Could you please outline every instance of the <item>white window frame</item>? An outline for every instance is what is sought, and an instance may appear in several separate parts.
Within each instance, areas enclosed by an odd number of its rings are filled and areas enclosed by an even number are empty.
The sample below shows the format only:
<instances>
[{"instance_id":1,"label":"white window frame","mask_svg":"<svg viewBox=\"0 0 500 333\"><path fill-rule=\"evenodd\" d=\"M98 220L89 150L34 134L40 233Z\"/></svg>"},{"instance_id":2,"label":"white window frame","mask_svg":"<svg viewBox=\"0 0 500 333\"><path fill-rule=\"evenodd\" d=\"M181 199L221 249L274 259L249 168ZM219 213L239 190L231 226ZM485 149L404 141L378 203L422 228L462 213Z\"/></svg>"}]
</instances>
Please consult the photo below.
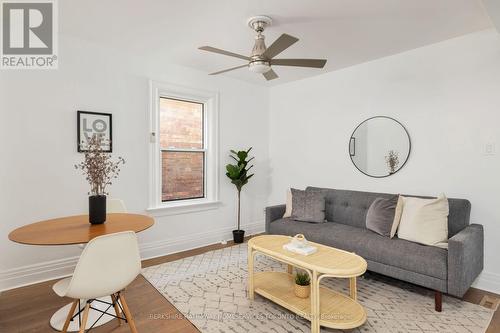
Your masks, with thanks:
<instances>
[{"instance_id":1,"label":"white window frame","mask_svg":"<svg viewBox=\"0 0 500 333\"><path fill-rule=\"evenodd\" d=\"M149 161L150 165L149 186L149 206L147 211L156 216L172 215L219 208L219 198L219 181L218 172L219 164L218 129L219 97L217 92L207 91L174 85L150 80L149 133L150 140ZM162 97L199 103L203 104L203 122L204 147L199 151L205 151L204 158L204 198L178 200L162 202L162 162L161 158L162 150L159 133L160 123L160 101Z\"/></svg>"}]
</instances>

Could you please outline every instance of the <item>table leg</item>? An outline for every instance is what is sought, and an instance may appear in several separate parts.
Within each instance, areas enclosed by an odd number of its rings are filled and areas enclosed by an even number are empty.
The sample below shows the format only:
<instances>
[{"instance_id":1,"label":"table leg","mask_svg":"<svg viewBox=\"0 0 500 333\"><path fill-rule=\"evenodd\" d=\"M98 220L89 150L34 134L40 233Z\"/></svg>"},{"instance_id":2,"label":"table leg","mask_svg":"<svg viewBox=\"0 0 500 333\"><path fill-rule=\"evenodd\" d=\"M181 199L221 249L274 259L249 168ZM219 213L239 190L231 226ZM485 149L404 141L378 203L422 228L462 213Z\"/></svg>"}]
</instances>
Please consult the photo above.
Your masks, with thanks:
<instances>
[{"instance_id":1,"label":"table leg","mask_svg":"<svg viewBox=\"0 0 500 333\"><path fill-rule=\"evenodd\" d=\"M320 302L319 285L319 281L317 272L313 270L311 285L311 333L320 333Z\"/></svg>"},{"instance_id":2,"label":"table leg","mask_svg":"<svg viewBox=\"0 0 500 333\"><path fill-rule=\"evenodd\" d=\"M350 280L350 297L354 300L358 299L357 298L357 282L356 277L351 277Z\"/></svg>"},{"instance_id":3,"label":"table leg","mask_svg":"<svg viewBox=\"0 0 500 333\"><path fill-rule=\"evenodd\" d=\"M248 298L251 300L255 299L254 298L254 262L253 264L254 258L254 254L253 250L249 245L248 250L248 287L247 285L248 291Z\"/></svg>"},{"instance_id":4,"label":"table leg","mask_svg":"<svg viewBox=\"0 0 500 333\"><path fill-rule=\"evenodd\" d=\"M289 264L288 263L287 270L288 274L292 275L293 273L293 266Z\"/></svg>"}]
</instances>

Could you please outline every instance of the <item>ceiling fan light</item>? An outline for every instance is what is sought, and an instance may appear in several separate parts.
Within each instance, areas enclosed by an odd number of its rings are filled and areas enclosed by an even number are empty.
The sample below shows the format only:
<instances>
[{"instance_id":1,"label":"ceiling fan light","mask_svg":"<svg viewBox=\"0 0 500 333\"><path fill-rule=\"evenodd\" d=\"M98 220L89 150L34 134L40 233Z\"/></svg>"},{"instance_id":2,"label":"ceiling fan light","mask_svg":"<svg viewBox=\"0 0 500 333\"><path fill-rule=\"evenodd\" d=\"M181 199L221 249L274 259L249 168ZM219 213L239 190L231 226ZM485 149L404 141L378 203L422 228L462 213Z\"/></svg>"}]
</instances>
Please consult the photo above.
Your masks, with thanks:
<instances>
[{"instance_id":1,"label":"ceiling fan light","mask_svg":"<svg viewBox=\"0 0 500 333\"><path fill-rule=\"evenodd\" d=\"M263 61L254 61L249 64L249 69L251 72L258 73L264 73L268 72L271 68L269 62Z\"/></svg>"}]
</instances>

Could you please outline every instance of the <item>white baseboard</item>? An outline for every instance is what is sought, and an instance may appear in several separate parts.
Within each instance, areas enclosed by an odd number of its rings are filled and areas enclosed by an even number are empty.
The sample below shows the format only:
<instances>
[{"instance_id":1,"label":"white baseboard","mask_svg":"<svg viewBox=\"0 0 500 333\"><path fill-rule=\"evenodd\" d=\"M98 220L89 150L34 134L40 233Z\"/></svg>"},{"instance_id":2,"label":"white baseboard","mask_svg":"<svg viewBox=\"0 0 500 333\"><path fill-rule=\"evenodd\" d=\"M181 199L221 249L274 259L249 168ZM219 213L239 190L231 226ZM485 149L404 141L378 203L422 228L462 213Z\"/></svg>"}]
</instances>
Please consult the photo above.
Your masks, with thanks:
<instances>
[{"instance_id":1,"label":"white baseboard","mask_svg":"<svg viewBox=\"0 0 500 333\"><path fill-rule=\"evenodd\" d=\"M7 290L32 284L60 278L70 275L73 271L77 263L78 257L71 257L44 262L31 265L23 266L1 272L0 273L0 292Z\"/></svg>"},{"instance_id":2,"label":"white baseboard","mask_svg":"<svg viewBox=\"0 0 500 333\"><path fill-rule=\"evenodd\" d=\"M233 239L232 232L233 228L221 228L215 230L169 239L149 243L141 245L141 255L142 259L149 259L170 254L188 250L229 240ZM264 232L265 226L264 221L243 225L242 227L245 231L245 236Z\"/></svg>"},{"instance_id":3,"label":"white baseboard","mask_svg":"<svg viewBox=\"0 0 500 333\"><path fill-rule=\"evenodd\" d=\"M483 290L491 292L498 294L500 294L500 274L485 271L484 270L474 282L472 286L472 287Z\"/></svg>"},{"instance_id":4,"label":"white baseboard","mask_svg":"<svg viewBox=\"0 0 500 333\"><path fill-rule=\"evenodd\" d=\"M0 292L11 289L55 279L62 278L71 275L78 261L78 257L70 257L16 268L0 272ZM141 259L149 259L188 250L213 244L232 239L232 232L233 228L221 228L170 239L141 244L140 243ZM246 231L246 235L251 235L264 232L264 221L261 221L241 226Z\"/></svg>"}]
</instances>

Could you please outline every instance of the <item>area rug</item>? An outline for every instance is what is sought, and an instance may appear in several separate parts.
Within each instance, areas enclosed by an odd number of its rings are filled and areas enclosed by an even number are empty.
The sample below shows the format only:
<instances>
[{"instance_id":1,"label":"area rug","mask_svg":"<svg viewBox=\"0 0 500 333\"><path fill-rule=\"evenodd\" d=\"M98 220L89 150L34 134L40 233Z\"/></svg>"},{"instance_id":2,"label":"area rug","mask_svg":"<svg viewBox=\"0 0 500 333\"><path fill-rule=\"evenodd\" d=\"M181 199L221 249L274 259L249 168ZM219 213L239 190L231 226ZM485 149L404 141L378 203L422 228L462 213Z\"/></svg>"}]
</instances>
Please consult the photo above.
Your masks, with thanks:
<instances>
[{"instance_id":1,"label":"area rug","mask_svg":"<svg viewBox=\"0 0 500 333\"><path fill-rule=\"evenodd\" d=\"M142 271L143 276L189 320L203 333L218 332L263 332L267 333L310 332L310 323L257 294L253 302L246 298L247 264L247 246L242 244L147 268ZM443 313L434 312L434 300L432 292L413 285L372 274L367 274L358 280L358 299L367 312L367 321L363 326L345 332L378 332L382 333L425 332L452 332L485 333L494 312L490 309L451 297L443 296ZM255 262L255 271L271 270L282 271L286 269L285 265L263 256L257 255ZM330 288L348 294L348 280L329 278L323 283ZM322 328L321 332L343 332L345 331ZM169 319L160 314L153 314L160 319Z\"/></svg>"}]
</instances>

